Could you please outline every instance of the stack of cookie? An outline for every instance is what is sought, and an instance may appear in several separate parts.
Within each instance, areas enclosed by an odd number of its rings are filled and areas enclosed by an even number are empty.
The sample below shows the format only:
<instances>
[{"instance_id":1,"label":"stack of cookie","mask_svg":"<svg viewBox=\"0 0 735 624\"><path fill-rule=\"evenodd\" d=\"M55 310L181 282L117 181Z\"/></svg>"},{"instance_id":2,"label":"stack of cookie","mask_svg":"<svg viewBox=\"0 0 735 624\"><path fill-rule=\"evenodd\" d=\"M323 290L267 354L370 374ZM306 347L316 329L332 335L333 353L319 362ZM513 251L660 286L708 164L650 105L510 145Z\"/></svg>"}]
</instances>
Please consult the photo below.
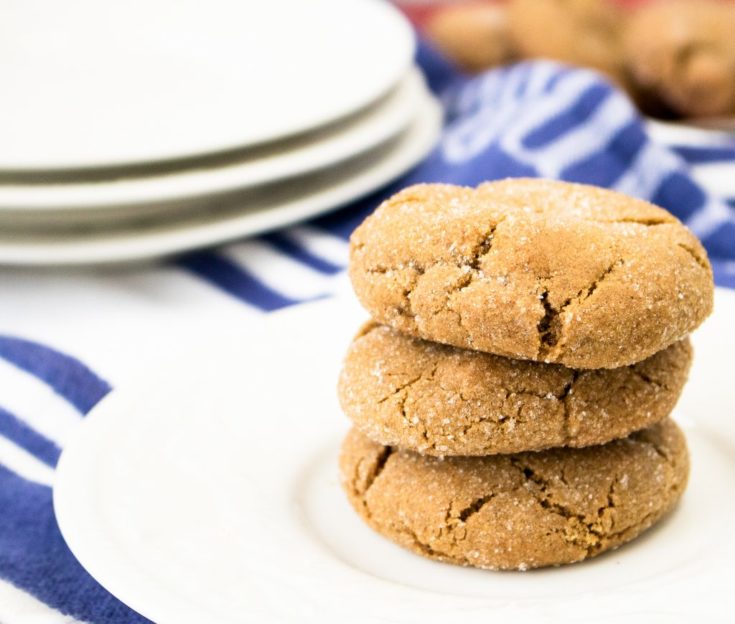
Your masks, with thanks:
<instances>
[{"instance_id":1,"label":"stack of cookie","mask_svg":"<svg viewBox=\"0 0 735 624\"><path fill-rule=\"evenodd\" d=\"M353 506L373 529L417 553L443 561L494 569L522 569L580 561L631 540L673 508L687 484L688 458L684 436L668 417L685 385L692 354L687 336L710 313L713 299L712 271L701 244L681 223L663 209L607 190L552 181L513 179L470 188L429 184L408 188L386 201L355 232L351 241L350 275L356 294L372 316L350 345L339 382L340 405L355 425L343 444L340 462L343 484Z\"/></svg>"}]
</instances>

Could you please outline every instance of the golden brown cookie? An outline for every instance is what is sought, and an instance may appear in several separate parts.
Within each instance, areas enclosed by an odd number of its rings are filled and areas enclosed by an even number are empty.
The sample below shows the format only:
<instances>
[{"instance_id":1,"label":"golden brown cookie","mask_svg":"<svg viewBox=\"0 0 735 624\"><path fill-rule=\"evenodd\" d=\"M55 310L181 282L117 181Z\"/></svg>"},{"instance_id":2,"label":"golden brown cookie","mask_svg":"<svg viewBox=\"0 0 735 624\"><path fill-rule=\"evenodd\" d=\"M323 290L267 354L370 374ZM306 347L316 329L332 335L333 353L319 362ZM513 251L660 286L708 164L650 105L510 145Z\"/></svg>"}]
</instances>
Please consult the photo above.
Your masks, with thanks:
<instances>
[{"instance_id":1,"label":"golden brown cookie","mask_svg":"<svg viewBox=\"0 0 735 624\"><path fill-rule=\"evenodd\" d=\"M624 16L613 3L602 0L512 0L509 9L509 18L511 34L514 44L522 56L529 58L542 57L600 70L619 82L623 78L623 60L621 52L621 38Z\"/></svg>"},{"instance_id":2,"label":"golden brown cookie","mask_svg":"<svg viewBox=\"0 0 735 624\"><path fill-rule=\"evenodd\" d=\"M668 419L650 428L602 446L579 449L555 449L534 453L472 457L435 458L376 444L353 428L343 443L340 464L342 483L353 507L374 530L404 547L432 559L490 569L526 569L581 561L632 540L672 509L685 489L690 465L683 433Z\"/></svg>"},{"instance_id":3,"label":"golden brown cookie","mask_svg":"<svg viewBox=\"0 0 735 624\"><path fill-rule=\"evenodd\" d=\"M633 80L643 88L657 93L662 100L681 115L693 117L735 114L735 7L732 3L707 0L674 0L646 4L635 13L628 24L624 38L626 60Z\"/></svg>"},{"instance_id":4,"label":"golden brown cookie","mask_svg":"<svg viewBox=\"0 0 735 624\"><path fill-rule=\"evenodd\" d=\"M506 7L499 3L473 3L445 7L436 12L426 24L426 34L438 49L464 69L475 72L509 61L514 55L510 39L510 33Z\"/></svg>"},{"instance_id":5,"label":"golden brown cookie","mask_svg":"<svg viewBox=\"0 0 735 624\"><path fill-rule=\"evenodd\" d=\"M386 326L371 323L365 327L348 349L338 387L342 409L360 431L376 442L437 456L512 453L564 446L579 447L601 444L654 424L669 416L686 381L692 353L688 339L681 341L637 364L614 369L576 370L557 365L518 360L433 343L401 334Z\"/></svg>"},{"instance_id":6,"label":"golden brown cookie","mask_svg":"<svg viewBox=\"0 0 735 624\"><path fill-rule=\"evenodd\" d=\"M574 368L615 368L640 361L680 340L699 325L711 311L713 296L712 271L704 250L697 238L669 213L646 202L597 187L536 179L510 179L470 188L435 184L409 187L387 200L355 230L351 238L349 275L358 298L376 321L424 339L511 357L558 363Z\"/></svg>"}]
</instances>

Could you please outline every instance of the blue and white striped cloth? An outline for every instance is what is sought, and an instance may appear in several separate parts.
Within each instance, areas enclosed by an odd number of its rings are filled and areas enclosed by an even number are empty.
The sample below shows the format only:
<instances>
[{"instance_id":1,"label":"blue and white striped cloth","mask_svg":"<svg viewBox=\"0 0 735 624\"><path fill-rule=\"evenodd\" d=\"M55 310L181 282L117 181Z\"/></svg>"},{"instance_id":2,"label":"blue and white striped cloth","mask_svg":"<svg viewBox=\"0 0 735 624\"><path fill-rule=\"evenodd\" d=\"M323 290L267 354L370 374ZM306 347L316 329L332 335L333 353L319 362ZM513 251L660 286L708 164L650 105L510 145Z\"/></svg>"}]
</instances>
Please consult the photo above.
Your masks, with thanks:
<instances>
[{"instance_id":1,"label":"blue and white striped cloth","mask_svg":"<svg viewBox=\"0 0 735 624\"><path fill-rule=\"evenodd\" d=\"M259 238L192 255L159 266L137 269L52 273L6 270L0 272L0 583L0 620L3 624L68 622L127 623L146 621L103 590L77 563L63 542L52 514L51 491L54 467L68 435L100 398L146 361L146 355L185 338L192 328L246 323L253 315L332 294L343 287L348 235L381 198L399 186L420 181L441 181L473 185L485 180L513 176L545 176L602 185L651 200L676 214L703 240L712 258L718 284L735 287L735 141L688 141L667 147L650 139L645 126L626 98L595 74L544 62L524 63L468 80L424 47L418 59L446 106L446 126L438 146L425 162L394 186L329 216Z\"/></svg>"}]
</instances>

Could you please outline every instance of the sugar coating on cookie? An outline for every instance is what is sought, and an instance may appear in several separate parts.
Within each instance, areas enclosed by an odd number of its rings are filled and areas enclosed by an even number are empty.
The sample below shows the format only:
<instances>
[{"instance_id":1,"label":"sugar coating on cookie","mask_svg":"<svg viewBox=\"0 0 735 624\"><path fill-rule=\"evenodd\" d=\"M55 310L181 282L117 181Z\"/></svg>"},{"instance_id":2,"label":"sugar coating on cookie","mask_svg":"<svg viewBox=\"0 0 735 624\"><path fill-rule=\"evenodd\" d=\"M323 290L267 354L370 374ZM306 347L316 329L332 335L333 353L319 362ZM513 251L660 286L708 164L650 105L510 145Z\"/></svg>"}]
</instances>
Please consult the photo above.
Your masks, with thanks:
<instances>
[{"instance_id":1,"label":"sugar coating on cookie","mask_svg":"<svg viewBox=\"0 0 735 624\"><path fill-rule=\"evenodd\" d=\"M707 0L674 0L647 3L635 12L626 29L624 40L627 64L634 81L642 87L653 91L677 113L687 116L707 116L735 114L735 6L730 2Z\"/></svg>"},{"instance_id":2,"label":"sugar coating on cookie","mask_svg":"<svg viewBox=\"0 0 735 624\"><path fill-rule=\"evenodd\" d=\"M689 468L688 454L682 432L668 419L646 430L602 446L483 457L435 458L380 445L353 429L344 441L340 459L341 481L353 507L373 529L400 545L429 558L457 564L490 569L526 569L576 562L592 557L633 539L672 509L686 488Z\"/></svg>"},{"instance_id":3,"label":"sugar coating on cookie","mask_svg":"<svg viewBox=\"0 0 735 624\"><path fill-rule=\"evenodd\" d=\"M537 179L510 179L481 185L477 189L439 184L419 185L407 188L382 203L355 231L351 237L349 274L357 297L375 320L424 339L511 357L563 364L573 368L614 368L638 362L684 338L711 313L713 298L712 271L704 249L695 236L668 212L649 203L598 187Z\"/></svg>"},{"instance_id":4,"label":"sugar coating on cookie","mask_svg":"<svg viewBox=\"0 0 735 624\"><path fill-rule=\"evenodd\" d=\"M685 339L636 364L615 369L575 370L559 365L520 360L433 343L402 334L386 326L369 322L349 347L337 386L342 409L360 431L376 442L436 456L511 453L565 446L580 447L604 443L659 422L669 415L679 397L687 377L692 355L690 343Z\"/></svg>"}]
</instances>

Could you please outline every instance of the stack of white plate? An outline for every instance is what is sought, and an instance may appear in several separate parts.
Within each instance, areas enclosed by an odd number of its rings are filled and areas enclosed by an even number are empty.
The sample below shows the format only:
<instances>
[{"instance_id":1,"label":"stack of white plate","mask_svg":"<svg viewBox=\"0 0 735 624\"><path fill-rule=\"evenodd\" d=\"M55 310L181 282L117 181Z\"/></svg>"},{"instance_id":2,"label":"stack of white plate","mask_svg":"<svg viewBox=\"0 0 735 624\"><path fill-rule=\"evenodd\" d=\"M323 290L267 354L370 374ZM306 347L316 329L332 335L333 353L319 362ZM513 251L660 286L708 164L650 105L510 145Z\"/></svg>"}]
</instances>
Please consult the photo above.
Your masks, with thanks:
<instances>
[{"instance_id":1,"label":"stack of white plate","mask_svg":"<svg viewBox=\"0 0 735 624\"><path fill-rule=\"evenodd\" d=\"M440 110L413 64L414 40L409 24L390 4L377 0L136 0L110 4L93 0L8 0L4 6L0 56L4 95L0 100L0 264L70 264L123 261L167 255L261 232L339 207L388 183L417 163L434 145L440 128Z\"/></svg>"}]
</instances>

